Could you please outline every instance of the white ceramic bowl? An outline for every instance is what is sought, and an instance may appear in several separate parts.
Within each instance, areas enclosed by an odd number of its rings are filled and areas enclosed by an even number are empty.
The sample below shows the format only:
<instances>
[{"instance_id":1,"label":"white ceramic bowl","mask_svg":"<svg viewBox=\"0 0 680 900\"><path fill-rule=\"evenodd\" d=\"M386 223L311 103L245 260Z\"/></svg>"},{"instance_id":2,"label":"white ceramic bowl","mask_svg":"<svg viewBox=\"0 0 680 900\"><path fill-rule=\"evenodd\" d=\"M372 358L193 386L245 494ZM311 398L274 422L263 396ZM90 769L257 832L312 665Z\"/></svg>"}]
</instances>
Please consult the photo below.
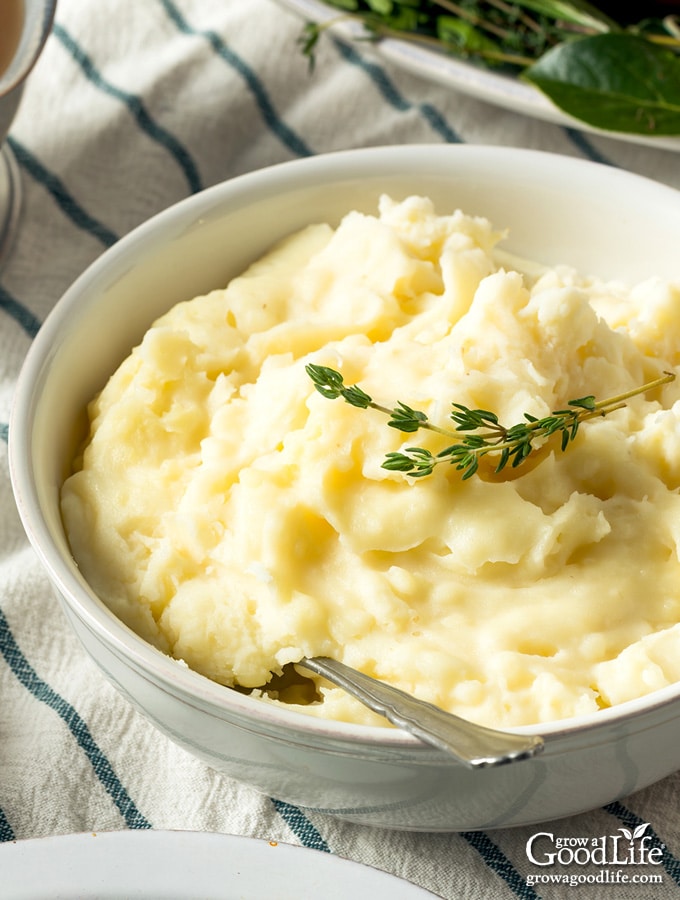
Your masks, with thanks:
<instances>
[{"instance_id":1,"label":"white ceramic bowl","mask_svg":"<svg viewBox=\"0 0 680 900\"><path fill-rule=\"evenodd\" d=\"M470 770L397 730L322 721L267 704L219 686L153 649L114 617L83 580L71 556L60 517L58 495L74 449L86 405L156 317L177 302L227 283L278 239L315 220L336 221L352 207L373 211L381 192L398 197L417 192L433 196L440 212L458 207L510 228L509 250L548 263L566 261L599 276L637 279L652 274L680 278L680 196L668 187L600 165L532 151L470 146L413 146L348 151L279 165L234 179L181 202L135 230L97 260L61 299L33 342L20 377L9 432L11 474L18 508L27 532L60 597L68 620L104 673L158 728L211 766L284 801L366 824L413 830L463 830L529 823L572 814L613 801L680 768L680 684L591 716L541 727L547 746L540 757L500 767Z\"/></svg>"}]
</instances>

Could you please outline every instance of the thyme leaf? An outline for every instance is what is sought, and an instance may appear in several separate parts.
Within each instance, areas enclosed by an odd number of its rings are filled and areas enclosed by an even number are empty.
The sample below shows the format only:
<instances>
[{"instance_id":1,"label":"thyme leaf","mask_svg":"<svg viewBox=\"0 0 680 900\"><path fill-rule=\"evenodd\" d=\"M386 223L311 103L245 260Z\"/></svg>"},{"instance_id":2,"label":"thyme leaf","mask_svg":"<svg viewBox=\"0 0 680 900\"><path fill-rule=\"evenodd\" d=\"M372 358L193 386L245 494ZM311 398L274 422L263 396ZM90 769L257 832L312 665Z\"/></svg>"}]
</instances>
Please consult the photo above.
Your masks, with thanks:
<instances>
[{"instance_id":1,"label":"thyme leaf","mask_svg":"<svg viewBox=\"0 0 680 900\"><path fill-rule=\"evenodd\" d=\"M510 426L501 424L496 414L488 410L471 408L453 401L449 418L453 425L445 428L432 423L425 412L414 409L400 401L392 407L379 404L358 385L345 385L343 377L336 369L309 363L306 371L318 392L327 399L341 399L355 407L376 410L388 416L388 425L404 433L413 433L423 428L456 439L437 453L423 447L415 446L387 453L381 467L388 470L401 472L415 478L427 477L442 463L450 464L461 473L463 481L478 472L480 458L488 454L497 456L495 472L500 472L509 464L513 469L521 464L552 435L559 435L561 452L564 452L577 435L581 424L593 418L600 417L623 407L628 399L674 381L675 375L670 372L627 392L599 401L592 394L568 401L567 407L540 418L525 412L523 421Z\"/></svg>"}]
</instances>

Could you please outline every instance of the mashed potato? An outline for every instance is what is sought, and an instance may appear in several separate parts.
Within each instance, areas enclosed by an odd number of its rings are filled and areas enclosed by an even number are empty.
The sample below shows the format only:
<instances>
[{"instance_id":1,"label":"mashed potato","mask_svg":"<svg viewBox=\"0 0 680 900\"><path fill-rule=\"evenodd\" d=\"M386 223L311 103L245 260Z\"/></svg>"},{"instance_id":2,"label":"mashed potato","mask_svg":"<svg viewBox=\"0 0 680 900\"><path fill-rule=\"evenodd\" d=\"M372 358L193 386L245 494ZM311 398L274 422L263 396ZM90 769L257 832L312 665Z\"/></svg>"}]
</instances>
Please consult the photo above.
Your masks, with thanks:
<instances>
[{"instance_id":1,"label":"mashed potato","mask_svg":"<svg viewBox=\"0 0 680 900\"><path fill-rule=\"evenodd\" d=\"M436 450L448 441L433 434L404 435L387 426L385 415L321 397L304 369L308 362L331 366L387 406L403 400L445 426L453 402L493 410L506 425L547 414L588 393L603 399L638 387L680 363L680 288L653 280L634 287L596 281L565 266L550 270L512 259L497 246L502 237L488 221L463 214L437 215L430 200L414 196L398 203L384 196L376 216L350 212L336 229L316 224L289 238L224 289L179 305L158 320L90 406L91 434L62 492L63 514L74 555L89 582L120 618L156 647L220 683L258 690L304 656L331 655L457 714L497 727L551 721L614 705L680 679L680 381L629 400L624 408L585 424L565 453L551 440L520 467L495 474L491 461L466 481L448 464L419 481L381 467L386 453L418 443ZM293 677L276 678L264 699L290 703L312 714L355 721L378 721L355 701L318 678L312 703L304 702Z\"/></svg>"}]
</instances>

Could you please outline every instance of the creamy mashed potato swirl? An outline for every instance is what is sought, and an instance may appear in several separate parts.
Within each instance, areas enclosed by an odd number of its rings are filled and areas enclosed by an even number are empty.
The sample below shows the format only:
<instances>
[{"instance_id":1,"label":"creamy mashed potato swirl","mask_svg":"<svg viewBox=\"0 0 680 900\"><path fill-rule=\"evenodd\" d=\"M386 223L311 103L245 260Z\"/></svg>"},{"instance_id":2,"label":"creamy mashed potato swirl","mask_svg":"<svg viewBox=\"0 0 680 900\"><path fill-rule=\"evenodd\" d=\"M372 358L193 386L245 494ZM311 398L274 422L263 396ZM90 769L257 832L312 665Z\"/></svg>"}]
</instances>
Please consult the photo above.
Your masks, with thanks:
<instances>
[{"instance_id":1,"label":"creamy mashed potato swirl","mask_svg":"<svg viewBox=\"0 0 680 900\"><path fill-rule=\"evenodd\" d=\"M490 222L459 212L439 216L427 198L383 199L375 216L350 212L335 230L321 223L292 236L224 288L177 306L157 321L90 405L90 434L62 493L63 515L75 558L89 582L116 614L156 647L220 683L258 690L302 656L331 655L462 716L497 727L544 722L589 712L633 698L680 679L680 379L582 427L565 454L550 441L520 468L494 475L491 461L466 481L449 465L418 481L380 467L386 453L418 443L436 450L446 444L433 434L405 435L387 427L384 415L321 397L304 369L308 362L331 366L387 406L402 400L445 425L452 401L495 411L506 425L522 421L525 412L541 417L588 393L604 399L679 368L680 287L654 280L632 287L583 276L567 266L548 269L508 257ZM379 721L341 691L317 679L318 699L298 707L311 714L355 721ZM280 685L264 698L295 703L299 694Z\"/></svg>"}]
</instances>

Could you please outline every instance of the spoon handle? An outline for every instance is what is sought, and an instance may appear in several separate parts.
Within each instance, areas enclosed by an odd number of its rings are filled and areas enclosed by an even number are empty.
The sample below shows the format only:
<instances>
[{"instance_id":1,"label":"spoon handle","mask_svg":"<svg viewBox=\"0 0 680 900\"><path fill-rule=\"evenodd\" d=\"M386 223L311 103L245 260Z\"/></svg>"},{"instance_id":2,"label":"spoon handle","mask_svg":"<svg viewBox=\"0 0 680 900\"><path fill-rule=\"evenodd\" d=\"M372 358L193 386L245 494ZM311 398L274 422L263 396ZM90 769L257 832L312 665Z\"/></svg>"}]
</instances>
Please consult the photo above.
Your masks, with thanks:
<instances>
[{"instance_id":1,"label":"spoon handle","mask_svg":"<svg viewBox=\"0 0 680 900\"><path fill-rule=\"evenodd\" d=\"M394 725L416 736L423 741L448 753L468 767L494 766L534 756L544 748L544 739L537 735L523 735L490 729L448 713L435 706L327 657L312 657L301 660L298 665L315 672L343 689L375 712L383 716Z\"/></svg>"}]
</instances>

